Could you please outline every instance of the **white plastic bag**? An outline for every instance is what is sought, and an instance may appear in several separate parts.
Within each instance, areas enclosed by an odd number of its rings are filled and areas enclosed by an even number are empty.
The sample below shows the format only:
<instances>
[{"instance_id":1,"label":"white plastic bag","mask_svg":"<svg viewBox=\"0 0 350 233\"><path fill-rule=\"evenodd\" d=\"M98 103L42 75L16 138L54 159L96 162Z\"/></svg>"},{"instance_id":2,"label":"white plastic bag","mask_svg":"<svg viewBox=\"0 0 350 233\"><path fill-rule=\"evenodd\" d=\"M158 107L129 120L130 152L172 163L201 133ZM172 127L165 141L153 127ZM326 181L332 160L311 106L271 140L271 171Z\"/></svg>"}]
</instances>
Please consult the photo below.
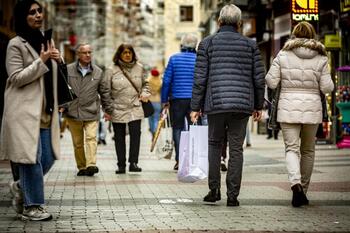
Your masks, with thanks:
<instances>
[{"instance_id":1,"label":"white plastic bag","mask_svg":"<svg viewBox=\"0 0 350 233\"><path fill-rule=\"evenodd\" d=\"M181 132L180 142L179 149L179 167L177 176L179 181L189 183L195 182L207 178L208 174L208 127L206 126L191 125L189 131L185 131Z\"/></svg>"}]
</instances>

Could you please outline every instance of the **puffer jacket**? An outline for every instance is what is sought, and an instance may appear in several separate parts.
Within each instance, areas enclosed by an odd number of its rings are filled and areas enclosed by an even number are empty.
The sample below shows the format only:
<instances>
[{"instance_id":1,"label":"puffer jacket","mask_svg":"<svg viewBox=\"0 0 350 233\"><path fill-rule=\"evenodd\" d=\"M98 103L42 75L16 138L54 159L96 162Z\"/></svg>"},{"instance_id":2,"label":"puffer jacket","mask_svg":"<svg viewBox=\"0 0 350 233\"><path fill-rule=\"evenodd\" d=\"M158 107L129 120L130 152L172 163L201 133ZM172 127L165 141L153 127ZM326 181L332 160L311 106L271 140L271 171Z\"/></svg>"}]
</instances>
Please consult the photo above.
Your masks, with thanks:
<instances>
[{"instance_id":1,"label":"puffer jacket","mask_svg":"<svg viewBox=\"0 0 350 233\"><path fill-rule=\"evenodd\" d=\"M194 111L204 110L205 113L212 114L227 112L234 112L250 114L255 110L261 110L263 106L265 86L264 73L264 68L261 59L260 53L254 41L236 32L232 26L222 26L216 34L205 38L200 43L198 49L194 77L194 81L191 104L191 109Z\"/></svg>"},{"instance_id":2,"label":"puffer jacket","mask_svg":"<svg viewBox=\"0 0 350 233\"><path fill-rule=\"evenodd\" d=\"M149 97L150 95L149 86L146 77L145 71L143 67L140 63L136 63L130 70L125 70L129 75L132 79L133 82L139 90L142 90L141 93L137 92L128 79L124 75L119 66L115 65L108 68L105 73L105 77L104 81L106 86L108 87L111 99L110 99L113 110L111 115L112 119L111 121L115 123L126 123L137 120L143 119L144 115L141 103L139 99L139 96Z\"/></svg>"},{"instance_id":3,"label":"puffer jacket","mask_svg":"<svg viewBox=\"0 0 350 233\"><path fill-rule=\"evenodd\" d=\"M100 97L105 111L110 114L112 112L112 108L108 103L109 93L107 88L103 84L103 70L96 65L91 64L92 72L88 73L83 77L81 73L78 69L78 62L74 62L67 66L68 74L68 81L74 92L78 98L72 101L69 105L67 112L64 113L64 116L67 117L82 121L92 121L100 119Z\"/></svg>"},{"instance_id":4,"label":"puffer jacket","mask_svg":"<svg viewBox=\"0 0 350 233\"><path fill-rule=\"evenodd\" d=\"M196 53L191 51L184 51L174 54L170 58L164 74L163 80L163 84L161 92L161 102L166 104L169 100L178 99L190 99L192 95L192 89L195 63L196 59Z\"/></svg>"},{"instance_id":5,"label":"puffer jacket","mask_svg":"<svg viewBox=\"0 0 350 233\"><path fill-rule=\"evenodd\" d=\"M322 122L322 108L320 95L320 91L325 94L333 91L334 87L329 71L328 64L328 60L324 46L319 42L312 39L297 38L287 41L285 45L274 60L266 77L267 85L274 90L281 81L281 91L278 104L277 117L277 121L282 123L318 124Z\"/></svg>"}]
</instances>

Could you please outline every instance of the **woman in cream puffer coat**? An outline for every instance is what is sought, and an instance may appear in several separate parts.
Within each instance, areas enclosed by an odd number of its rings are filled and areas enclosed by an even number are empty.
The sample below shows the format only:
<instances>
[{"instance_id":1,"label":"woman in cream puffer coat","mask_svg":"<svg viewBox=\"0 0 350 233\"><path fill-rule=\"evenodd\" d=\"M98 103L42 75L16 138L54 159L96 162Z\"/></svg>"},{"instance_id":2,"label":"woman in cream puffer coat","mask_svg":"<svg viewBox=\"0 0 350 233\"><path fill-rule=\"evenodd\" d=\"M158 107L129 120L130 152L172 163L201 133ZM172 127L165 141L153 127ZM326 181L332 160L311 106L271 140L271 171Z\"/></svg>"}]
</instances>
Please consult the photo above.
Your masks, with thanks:
<instances>
[{"instance_id":1,"label":"woman in cream puffer coat","mask_svg":"<svg viewBox=\"0 0 350 233\"><path fill-rule=\"evenodd\" d=\"M281 125L285 146L285 154L289 180L293 191L292 205L295 207L308 204L308 200L305 195L309 185L314 163L315 151L315 139L318 126L322 121L322 109L320 93L328 93L333 91L334 87L329 71L327 58L325 48L322 44L314 39L316 35L315 31L312 25L306 22L301 22L294 27L292 34L292 39L288 40L282 49L274 60L266 77L267 84L271 89L275 89L281 82L281 91L278 105L277 120Z\"/></svg>"}]
</instances>

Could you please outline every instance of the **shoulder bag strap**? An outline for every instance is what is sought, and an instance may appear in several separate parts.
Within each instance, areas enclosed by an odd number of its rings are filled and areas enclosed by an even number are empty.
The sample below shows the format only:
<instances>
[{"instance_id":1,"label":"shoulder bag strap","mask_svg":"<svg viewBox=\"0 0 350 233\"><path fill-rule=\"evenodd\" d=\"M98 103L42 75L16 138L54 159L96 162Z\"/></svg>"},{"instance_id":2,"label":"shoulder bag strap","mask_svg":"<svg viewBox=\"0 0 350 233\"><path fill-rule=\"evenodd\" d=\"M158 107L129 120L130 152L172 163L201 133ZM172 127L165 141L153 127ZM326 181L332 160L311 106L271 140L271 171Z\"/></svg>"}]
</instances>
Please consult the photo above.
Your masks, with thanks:
<instances>
[{"instance_id":1,"label":"shoulder bag strap","mask_svg":"<svg viewBox=\"0 0 350 233\"><path fill-rule=\"evenodd\" d=\"M128 74L123 68L119 66L120 69L124 75L132 85L133 87L137 92L138 94L139 92L139 91L134 83L131 79L131 78Z\"/></svg>"}]
</instances>

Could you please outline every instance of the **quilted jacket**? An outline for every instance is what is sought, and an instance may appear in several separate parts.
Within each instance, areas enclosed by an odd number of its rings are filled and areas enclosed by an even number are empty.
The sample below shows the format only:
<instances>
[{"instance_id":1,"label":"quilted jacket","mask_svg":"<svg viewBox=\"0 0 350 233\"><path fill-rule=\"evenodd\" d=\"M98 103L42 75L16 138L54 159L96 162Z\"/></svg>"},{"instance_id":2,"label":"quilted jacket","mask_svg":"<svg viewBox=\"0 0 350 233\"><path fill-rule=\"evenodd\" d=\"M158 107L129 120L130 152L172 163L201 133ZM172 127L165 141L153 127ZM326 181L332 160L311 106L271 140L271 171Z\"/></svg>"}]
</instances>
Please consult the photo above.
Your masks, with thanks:
<instances>
[{"instance_id":1,"label":"quilted jacket","mask_svg":"<svg viewBox=\"0 0 350 233\"><path fill-rule=\"evenodd\" d=\"M262 110L264 99L265 83L264 76L265 78L264 68L262 63L260 54L255 41L243 36L234 30L233 26L222 26L216 34L205 38L200 43L198 49L194 77L195 78L193 88L191 105L192 111L198 111L201 109L208 114L212 114L224 112L234 112L250 114L255 110Z\"/></svg>"},{"instance_id":2,"label":"quilted jacket","mask_svg":"<svg viewBox=\"0 0 350 233\"><path fill-rule=\"evenodd\" d=\"M278 104L277 121L283 123L317 124L322 122L322 107L321 103L320 92L327 93L333 91L334 87L330 74L328 66L328 59L323 45L319 42L312 39L297 38L287 41L285 45L274 60L266 77L267 85L274 90L281 81L281 92Z\"/></svg>"}]
</instances>

